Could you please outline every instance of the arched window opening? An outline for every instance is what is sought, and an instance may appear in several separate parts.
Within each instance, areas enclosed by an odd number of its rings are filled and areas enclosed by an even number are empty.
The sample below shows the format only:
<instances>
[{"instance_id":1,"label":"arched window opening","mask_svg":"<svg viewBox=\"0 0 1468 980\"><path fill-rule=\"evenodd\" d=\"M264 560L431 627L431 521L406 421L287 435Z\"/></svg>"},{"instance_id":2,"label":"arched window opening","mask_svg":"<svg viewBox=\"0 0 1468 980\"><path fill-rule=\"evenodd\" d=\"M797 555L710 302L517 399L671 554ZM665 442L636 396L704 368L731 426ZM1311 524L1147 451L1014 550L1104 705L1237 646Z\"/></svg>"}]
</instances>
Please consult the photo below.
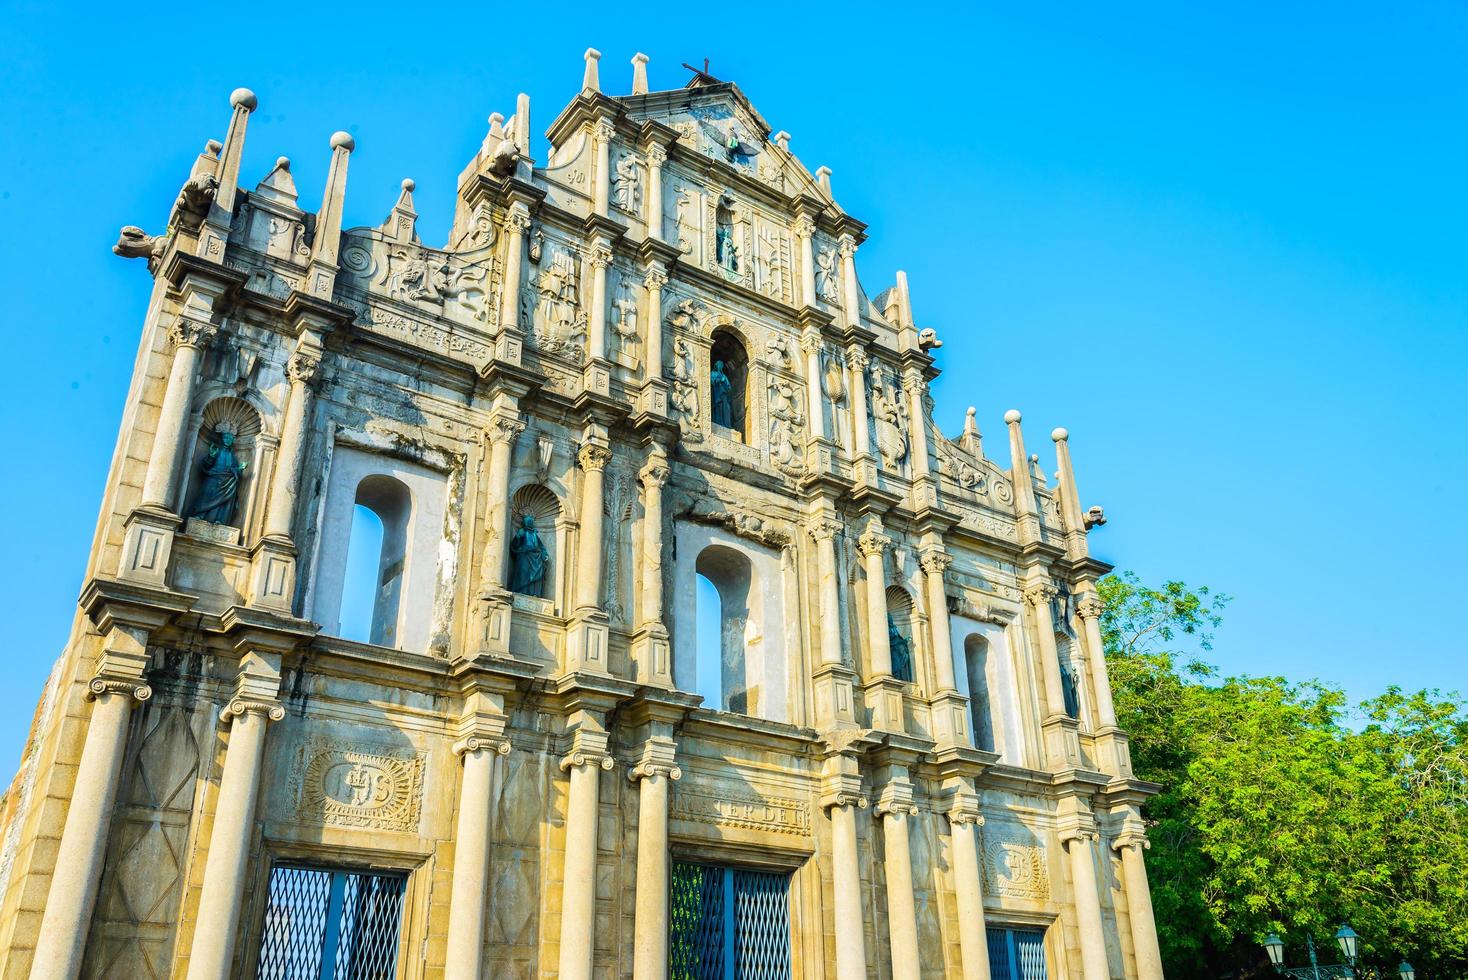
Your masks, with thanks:
<instances>
[{"instance_id":1,"label":"arched window opening","mask_svg":"<svg viewBox=\"0 0 1468 980\"><path fill-rule=\"evenodd\" d=\"M406 485L391 477L372 475L364 478L357 486L352 525L352 540L348 548L347 568L348 580L344 585L342 604L342 630L346 636L348 608L370 609L370 615L354 621L354 628L360 632L361 620L367 620L366 641L377 645L396 646L399 640L403 584L406 570L411 509L411 495ZM360 594L353 589L354 576L366 587ZM373 528L371 519L360 516L363 510L370 512L378 527ZM377 547L376 553L370 550L374 543Z\"/></svg>"},{"instance_id":2,"label":"arched window opening","mask_svg":"<svg viewBox=\"0 0 1468 980\"><path fill-rule=\"evenodd\" d=\"M742 441L748 441L747 414L748 354L740 340L728 331L714 331L710 355L710 414L713 425L732 431L724 433Z\"/></svg>"},{"instance_id":3,"label":"arched window opening","mask_svg":"<svg viewBox=\"0 0 1468 980\"><path fill-rule=\"evenodd\" d=\"M984 751L996 751L996 746L988 678L989 645L987 640L979 634L970 634L964 641L964 656L967 675L974 746Z\"/></svg>"},{"instance_id":4,"label":"arched window opening","mask_svg":"<svg viewBox=\"0 0 1468 980\"><path fill-rule=\"evenodd\" d=\"M910 683L915 681L915 669L914 665L912 599L905 589L898 586L888 586L885 591L888 614L888 636L893 678Z\"/></svg>"},{"instance_id":5,"label":"arched window opening","mask_svg":"<svg viewBox=\"0 0 1468 980\"><path fill-rule=\"evenodd\" d=\"M705 575L697 574L695 581L696 630L695 693L702 697L706 706L722 705L722 613L720 596L716 587Z\"/></svg>"},{"instance_id":6,"label":"arched window opening","mask_svg":"<svg viewBox=\"0 0 1468 980\"><path fill-rule=\"evenodd\" d=\"M756 672L751 670L751 646L758 642L758 628L750 613L752 566L746 556L730 548L714 545L705 549L698 557L695 568L698 579L712 587L716 596L705 599L702 589L697 597L697 623L698 651L694 689L705 696L705 703L723 710L746 714L759 714L762 696ZM717 659L715 655L714 636L717 640Z\"/></svg>"},{"instance_id":7,"label":"arched window opening","mask_svg":"<svg viewBox=\"0 0 1468 980\"><path fill-rule=\"evenodd\" d=\"M507 574L505 579L511 591L538 598L555 599L555 560L558 533L557 524L560 514L559 501L551 490L539 484L531 484L520 488L514 495L510 511L509 543L506 550Z\"/></svg>"},{"instance_id":8,"label":"arched window opening","mask_svg":"<svg viewBox=\"0 0 1468 980\"><path fill-rule=\"evenodd\" d=\"M374 511L362 504L354 504L342 595L339 634L344 638L361 642L370 642L383 535L383 523Z\"/></svg>"}]
</instances>

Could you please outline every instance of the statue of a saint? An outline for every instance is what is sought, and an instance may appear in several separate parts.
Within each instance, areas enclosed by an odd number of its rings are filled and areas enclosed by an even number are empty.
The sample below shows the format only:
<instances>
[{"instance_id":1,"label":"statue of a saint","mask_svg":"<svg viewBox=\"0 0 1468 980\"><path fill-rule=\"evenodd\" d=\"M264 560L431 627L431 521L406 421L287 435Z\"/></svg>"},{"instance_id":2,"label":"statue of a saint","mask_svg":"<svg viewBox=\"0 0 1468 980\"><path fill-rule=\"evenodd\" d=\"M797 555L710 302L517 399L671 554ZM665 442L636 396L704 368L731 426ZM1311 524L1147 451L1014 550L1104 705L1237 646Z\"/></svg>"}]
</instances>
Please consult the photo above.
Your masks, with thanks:
<instances>
[{"instance_id":1,"label":"statue of a saint","mask_svg":"<svg viewBox=\"0 0 1468 980\"><path fill-rule=\"evenodd\" d=\"M510 544L511 568L510 588L513 592L536 597L543 597L548 550L538 534L533 515L525 514L522 519L520 528L515 531Z\"/></svg>"},{"instance_id":2,"label":"statue of a saint","mask_svg":"<svg viewBox=\"0 0 1468 980\"><path fill-rule=\"evenodd\" d=\"M1080 710L1078 680L1072 667L1065 658L1061 658L1059 662L1065 713L1072 718L1079 718Z\"/></svg>"},{"instance_id":3,"label":"statue of a saint","mask_svg":"<svg viewBox=\"0 0 1468 980\"><path fill-rule=\"evenodd\" d=\"M899 630L890 613L887 618L888 628L888 638L891 657L892 676L899 680L913 682L913 666L909 640Z\"/></svg>"},{"instance_id":4,"label":"statue of a saint","mask_svg":"<svg viewBox=\"0 0 1468 980\"><path fill-rule=\"evenodd\" d=\"M238 459L234 451L234 433L226 429L215 429L216 439L199 465L203 476L193 507L185 516L220 525L231 525L234 519L237 506L240 478L246 467L246 462Z\"/></svg>"},{"instance_id":5,"label":"statue of a saint","mask_svg":"<svg viewBox=\"0 0 1468 980\"><path fill-rule=\"evenodd\" d=\"M724 369L724 361L713 361L710 377L710 397L711 419L714 424L729 428L734 428L732 396L732 384Z\"/></svg>"}]
</instances>

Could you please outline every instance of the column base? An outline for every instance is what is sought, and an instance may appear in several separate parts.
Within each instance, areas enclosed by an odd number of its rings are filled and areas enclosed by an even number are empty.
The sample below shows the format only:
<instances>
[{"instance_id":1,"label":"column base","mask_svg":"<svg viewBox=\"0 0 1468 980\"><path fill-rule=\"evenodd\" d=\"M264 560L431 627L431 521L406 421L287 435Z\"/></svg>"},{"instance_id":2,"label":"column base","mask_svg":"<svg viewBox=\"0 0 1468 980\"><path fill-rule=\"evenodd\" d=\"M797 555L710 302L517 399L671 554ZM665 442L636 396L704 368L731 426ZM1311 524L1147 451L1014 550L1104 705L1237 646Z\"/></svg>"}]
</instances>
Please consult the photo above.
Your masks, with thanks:
<instances>
[{"instance_id":1,"label":"column base","mask_svg":"<svg viewBox=\"0 0 1468 980\"><path fill-rule=\"evenodd\" d=\"M1053 770L1067 770L1083 767L1083 760L1080 748L1078 720L1064 714L1056 714L1048 717L1042 723L1042 731L1048 767Z\"/></svg>"},{"instance_id":2,"label":"column base","mask_svg":"<svg viewBox=\"0 0 1468 980\"><path fill-rule=\"evenodd\" d=\"M1099 730L1095 736L1097 763L1101 771L1109 775L1131 778L1133 773L1129 744L1129 738L1120 728L1110 727Z\"/></svg>"},{"instance_id":3,"label":"column base","mask_svg":"<svg viewBox=\"0 0 1468 980\"><path fill-rule=\"evenodd\" d=\"M854 727L856 723L853 693L854 689L855 673L843 665L832 664L819 666L813 674L816 718L817 727L821 729L836 727Z\"/></svg>"},{"instance_id":4,"label":"column base","mask_svg":"<svg viewBox=\"0 0 1468 980\"><path fill-rule=\"evenodd\" d=\"M278 535L270 535L261 539L254 548L251 556L249 604L281 612L288 615L292 614L296 575L297 553L291 539Z\"/></svg>"},{"instance_id":5,"label":"column base","mask_svg":"<svg viewBox=\"0 0 1468 980\"><path fill-rule=\"evenodd\" d=\"M970 745L968 702L966 698L956 690L940 691L931 701L933 736L939 747Z\"/></svg>"},{"instance_id":6,"label":"column base","mask_svg":"<svg viewBox=\"0 0 1468 980\"><path fill-rule=\"evenodd\" d=\"M635 678L640 683L669 688L674 687L671 675L671 648L668 633L661 623L652 623L639 628L633 638L631 651Z\"/></svg>"},{"instance_id":7,"label":"column base","mask_svg":"<svg viewBox=\"0 0 1468 980\"><path fill-rule=\"evenodd\" d=\"M166 589L166 578L173 542L182 522L178 515L156 505L144 505L134 510L126 520L123 551L117 578Z\"/></svg>"},{"instance_id":8,"label":"column base","mask_svg":"<svg viewBox=\"0 0 1468 980\"><path fill-rule=\"evenodd\" d=\"M568 628L566 649L565 672L583 671L595 674L609 675L608 654L609 630L607 614L598 608L584 608L576 611Z\"/></svg>"},{"instance_id":9,"label":"column base","mask_svg":"<svg viewBox=\"0 0 1468 980\"><path fill-rule=\"evenodd\" d=\"M890 732L905 732L904 692L905 683L889 675L875 678L866 684L864 690L866 703L871 714L870 726L875 729Z\"/></svg>"}]
</instances>

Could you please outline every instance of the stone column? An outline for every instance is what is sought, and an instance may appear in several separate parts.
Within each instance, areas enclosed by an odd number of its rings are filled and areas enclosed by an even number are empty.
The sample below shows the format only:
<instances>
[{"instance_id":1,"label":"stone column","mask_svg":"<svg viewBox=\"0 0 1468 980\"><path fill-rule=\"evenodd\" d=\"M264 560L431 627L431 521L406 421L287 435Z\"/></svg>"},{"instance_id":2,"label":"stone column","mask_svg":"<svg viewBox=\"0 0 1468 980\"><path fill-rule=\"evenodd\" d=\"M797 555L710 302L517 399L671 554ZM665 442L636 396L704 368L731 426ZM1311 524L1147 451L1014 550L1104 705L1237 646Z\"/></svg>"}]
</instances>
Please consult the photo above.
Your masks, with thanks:
<instances>
[{"instance_id":1,"label":"stone column","mask_svg":"<svg viewBox=\"0 0 1468 980\"><path fill-rule=\"evenodd\" d=\"M311 389L310 384L320 367L320 345L304 338L287 361L286 374L289 381L289 393L267 514L266 535L290 538L297 500L302 453L305 441L307 410Z\"/></svg>"},{"instance_id":2,"label":"stone column","mask_svg":"<svg viewBox=\"0 0 1468 980\"><path fill-rule=\"evenodd\" d=\"M101 874L112 812L115 802L132 706L151 697L151 689L140 677L146 659L147 631L115 627L108 643L121 640L143 657L136 676L98 675L89 682L87 697L94 705L88 724L44 909L30 971L31 980L73 980L78 976Z\"/></svg>"},{"instance_id":3,"label":"stone column","mask_svg":"<svg viewBox=\"0 0 1468 980\"><path fill-rule=\"evenodd\" d=\"M259 788L266 724L283 718L286 710L274 700L234 698L221 715L221 720L230 724L230 733L211 832L187 976L189 980L226 980L230 976L239 923L240 905Z\"/></svg>"},{"instance_id":4,"label":"stone column","mask_svg":"<svg viewBox=\"0 0 1468 980\"><path fill-rule=\"evenodd\" d=\"M836 980L867 980L861 888L855 817L856 811L867 806L866 798L848 791L827 796L821 803L829 812L832 825L832 867L836 960Z\"/></svg>"},{"instance_id":5,"label":"stone column","mask_svg":"<svg viewBox=\"0 0 1468 980\"><path fill-rule=\"evenodd\" d=\"M662 559L663 547L663 503L662 490L671 474L666 455L660 448L652 453L638 476L642 487L644 514L642 524L640 594L637 629L633 641L633 657L636 679L640 682L672 687L670 647L664 614L664 600Z\"/></svg>"},{"instance_id":6,"label":"stone column","mask_svg":"<svg viewBox=\"0 0 1468 980\"><path fill-rule=\"evenodd\" d=\"M820 440L826 438L825 425L825 417L822 392L821 359L822 341L818 330L811 329L802 334L800 344L806 360L806 378L808 398L809 431L812 440Z\"/></svg>"},{"instance_id":7,"label":"stone column","mask_svg":"<svg viewBox=\"0 0 1468 980\"><path fill-rule=\"evenodd\" d=\"M1164 980L1149 885L1145 867L1143 851L1150 847L1150 843L1142 832L1122 833L1111 846L1120 852L1127 905L1138 980Z\"/></svg>"},{"instance_id":8,"label":"stone column","mask_svg":"<svg viewBox=\"0 0 1468 980\"><path fill-rule=\"evenodd\" d=\"M481 560L481 593L488 596L505 588L505 544L512 532L509 526L509 483L512 453L516 440L526 427L517 410L501 410L493 413L485 432L489 445L489 457L486 493L489 505L486 517L487 535Z\"/></svg>"},{"instance_id":9,"label":"stone column","mask_svg":"<svg viewBox=\"0 0 1468 980\"><path fill-rule=\"evenodd\" d=\"M647 233L650 238L660 241L664 241L663 212L662 169L667 157L667 150L663 145L653 142L646 147L648 170L647 209Z\"/></svg>"},{"instance_id":10,"label":"stone column","mask_svg":"<svg viewBox=\"0 0 1468 980\"><path fill-rule=\"evenodd\" d=\"M817 307L817 301L815 283L815 263L813 239L815 228L815 221L807 215L801 215L796 219L795 228L801 259L801 304L806 307Z\"/></svg>"},{"instance_id":11,"label":"stone column","mask_svg":"<svg viewBox=\"0 0 1468 980\"><path fill-rule=\"evenodd\" d=\"M1084 980L1110 980L1094 861L1096 834L1095 830L1073 828L1061 833L1061 842L1068 852L1070 859L1074 902L1080 942Z\"/></svg>"},{"instance_id":12,"label":"stone column","mask_svg":"<svg viewBox=\"0 0 1468 980\"><path fill-rule=\"evenodd\" d=\"M681 779L681 770L672 762L674 749L670 742L657 741L645 743L642 760L629 771L628 777L635 784L640 784L636 869L633 980L662 980L668 976L668 891L669 885L668 818L669 782Z\"/></svg>"},{"instance_id":13,"label":"stone column","mask_svg":"<svg viewBox=\"0 0 1468 980\"><path fill-rule=\"evenodd\" d=\"M860 310L860 291L854 263L856 244L854 238L849 235L842 235L839 244L839 249L842 261L842 270L844 290L845 321L848 326L859 326L861 321Z\"/></svg>"},{"instance_id":14,"label":"stone column","mask_svg":"<svg viewBox=\"0 0 1468 980\"><path fill-rule=\"evenodd\" d=\"M911 458L914 480L926 479L930 474L930 465L926 425L927 416L924 396L927 385L918 371L909 371L903 379L903 388L909 398L909 409L911 421Z\"/></svg>"},{"instance_id":15,"label":"stone column","mask_svg":"<svg viewBox=\"0 0 1468 980\"><path fill-rule=\"evenodd\" d=\"M444 980L480 980L483 954L483 938L490 857L491 807L495 758L509 754L511 743L501 738L471 735L454 743L454 753L463 758L447 934Z\"/></svg>"},{"instance_id":16,"label":"stone column","mask_svg":"<svg viewBox=\"0 0 1468 980\"><path fill-rule=\"evenodd\" d=\"M824 665L838 665L842 663L840 628L840 609L837 568L834 539L841 529L841 524L833 520L820 520L810 528L817 545L817 569L819 580L820 637L821 649L820 662Z\"/></svg>"},{"instance_id":17,"label":"stone column","mask_svg":"<svg viewBox=\"0 0 1468 980\"><path fill-rule=\"evenodd\" d=\"M977 833L984 821L979 812L977 797L970 792L963 792L947 814L951 835L963 980L990 980L986 928L983 905L981 859L978 847Z\"/></svg>"},{"instance_id":18,"label":"stone column","mask_svg":"<svg viewBox=\"0 0 1468 980\"><path fill-rule=\"evenodd\" d=\"M200 353L218 331L213 323L181 316L170 329L169 336L175 350L151 450L142 493L141 504L174 511L175 495L174 479L186 421L193 395Z\"/></svg>"},{"instance_id":19,"label":"stone column","mask_svg":"<svg viewBox=\"0 0 1468 980\"><path fill-rule=\"evenodd\" d=\"M1024 596L1030 620L1036 634L1037 648L1044 684L1047 707L1042 726L1046 733L1047 763L1053 767L1068 767L1079 763L1078 723L1066 713L1063 683L1059 667L1059 658L1050 601L1059 593L1047 580L1030 583L1025 589Z\"/></svg>"},{"instance_id":20,"label":"stone column","mask_svg":"<svg viewBox=\"0 0 1468 980\"><path fill-rule=\"evenodd\" d=\"M528 211L522 204L512 205L507 218L508 239L498 315L499 331L515 331L519 329L519 306L524 252L524 237L529 230L531 223Z\"/></svg>"},{"instance_id":21,"label":"stone column","mask_svg":"<svg viewBox=\"0 0 1468 980\"><path fill-rule=\"evenodd\" d=\"M857 544L862 554L867 586L867 638L872 679L891 676L892 668L887 618L885 554L892 545L892 539L881 533L880 525L863 532Z\"/></svg>"},{"instance_id":22,"label":"stone column","mask_svg":"<svg viewBox=\"0 0 1468 980\"><path fill-rule=\"evenodd\" d=\"M853 346L848 349L847 358L849 366L849 385L852 397L852 405L855 454L859 457L871 457L871 447L867 400L867 380L866 369L870 359L864 349Z\"/></svg>"},{"instance_id":23,"label":"stone column","mask_svg":"<svg viewBox=\"0 0 1468 980\"><path fill-rule=\"evenodd\" d=\"M1089 654L1095 698L1097 729L1114 728L1117 724L1100 627L1100 619L1105 605L1095 591L1083 591L1078 600L1077 613L1082 622L1086 648Z\"/></svg>"},{"instance_id":24,"label":"stone column","mask_svg":"<svg viewBox=\"0 0 1468 980\"><path fill-rule=\"evenodd\" d=\"M570 772L566 825L565 858L562 886L561 924L558 977L562 980L591 980L595 942L595 885L600 771L612 769L613 759L604 752L605 735L601 735L601 750L576 748L561 760L560 768Z\"/></svg>"},{"instance_id":25,"label":"stone column","mask_svg":"<svg viewBox=\"0 0 1468 980\"><path fill-rule=\"evenodd\" d=\"M593 280L588 335L588 355L589 359L604 360L607 356L606 324L607 304L607 272L612 260L612 252L605 240L597 239L590 252L590 256L593 267Z\"/></svg>"},{"instance_id":26,"label":"stone column","mask_svg":"<svg viewBox=\"0 0 1468 980\"><path fill-rule=\"evenodd\" d=\"M605 217L609 213L610 167L610 150L616 127L608 120L602 119L596 122L593 132L596 148L596 178L594 188L594 214Z\"/></svg>"},{"instance_id":27,"label":"stone column","mask_svg":"<svg viewBox=\"0 0 1468 980\"><path fill-rule=\"evenodd\" d=\"M661 263L649 263L644 279L647 295L646 324L647 352L644 379L662 379L664 366L663 356L664 352L663 325L661 312L662 304L661 291L669 280Z\"/></svg>"},{"instance_id":28,"label":"stone column","mask_svg":"<svg viewBox=\"0 0 1468 980\"><path fill-rule=\"evenodd\" d=\"M940 692L956 690L955 670L944 576L953 559L951 555L938 547L930 546L923 549L920 555L920 565L924 572L937 687Z\"/></svg>"},{"instance_id":29,"label":"stone column","mask_svg":"<svg viewBox=\"0 0 1468 980\"><path fill-rule=\"evenodd\" d=\"M908 822L919 811L912 803L912 788L905 780L894 780L885 787L874 811L882 822L884 841L884 865L892 976L893 980L920 980L921 957L919 953Z\"/></svg>"},{"instance_id":30,"label":"stone column","mask_svg":"<svg viewBox=\"0 0 1468 980\"><path fill-rule=\"evenodd\" d=\"M604 564L604 471L611 458L611 452L602 445L588 443L579 450L578 458L583 470L583 482L580 512L576 592L576 610L600 608L602 593L602 572Z\"/></svg>"}]
</instances>

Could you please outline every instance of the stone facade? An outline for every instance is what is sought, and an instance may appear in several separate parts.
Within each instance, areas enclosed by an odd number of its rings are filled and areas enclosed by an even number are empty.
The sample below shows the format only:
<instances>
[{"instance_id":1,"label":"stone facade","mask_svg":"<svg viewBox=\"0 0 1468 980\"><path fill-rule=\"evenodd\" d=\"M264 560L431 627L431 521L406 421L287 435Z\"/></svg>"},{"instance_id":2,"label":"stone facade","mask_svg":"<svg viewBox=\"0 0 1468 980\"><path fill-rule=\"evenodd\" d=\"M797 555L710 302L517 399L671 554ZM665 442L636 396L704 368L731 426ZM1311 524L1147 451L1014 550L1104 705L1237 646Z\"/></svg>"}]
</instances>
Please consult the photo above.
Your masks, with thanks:
<instances>
[{"instance_id":1,"label":"stone facade","mask_svg":"<svg viewBox=\"0 0 1468 980\"><path fill-rule=\"evenodd\" d=\"M254 95L235 91L227 134L200 154L161 235L125 228L116 251L145 260L155 283L73 633L42 697L21 769L5 798L0 893L0 972L5 978L293 976L260 965L282 912L267 912L277 869L297 866L390 874L402 893L389 944L397 978L668 977L672 886L681 862L770 873L788 966L727 976L983 979L1005 928L1030 929L1052 977L1159 979L1139 806L1155 788L1134 778L1111 705L1094 583L1109 567L1087 555L1087 533L1101 514L1081 510L1064 430L1054 431L1059 473L1048 481L1008 413L1009 467L986 458L972 410L961 437L945 438L931 418L937 336L914 325L905 276L873 298L855 276L865 226L835 203L828 170L809 173L734 85L700 73L684 89L649 93L640 55L630 96L601 93L596 52L587 53L583 90L551 124L549 159L529 159L529 98L491 130L460 179L454 226L444 249L419 241L410 180L379 228L340 227L352 137L336 133L321 210L303 211L286 159L247 192L238 171ZM353 515L367 507L383 524L369 636L343 639ZM699 653L697 576L721 595L718 655ZM525 519L535 522L539 563L526 559Z\"/></svg>"}]
</instances>

